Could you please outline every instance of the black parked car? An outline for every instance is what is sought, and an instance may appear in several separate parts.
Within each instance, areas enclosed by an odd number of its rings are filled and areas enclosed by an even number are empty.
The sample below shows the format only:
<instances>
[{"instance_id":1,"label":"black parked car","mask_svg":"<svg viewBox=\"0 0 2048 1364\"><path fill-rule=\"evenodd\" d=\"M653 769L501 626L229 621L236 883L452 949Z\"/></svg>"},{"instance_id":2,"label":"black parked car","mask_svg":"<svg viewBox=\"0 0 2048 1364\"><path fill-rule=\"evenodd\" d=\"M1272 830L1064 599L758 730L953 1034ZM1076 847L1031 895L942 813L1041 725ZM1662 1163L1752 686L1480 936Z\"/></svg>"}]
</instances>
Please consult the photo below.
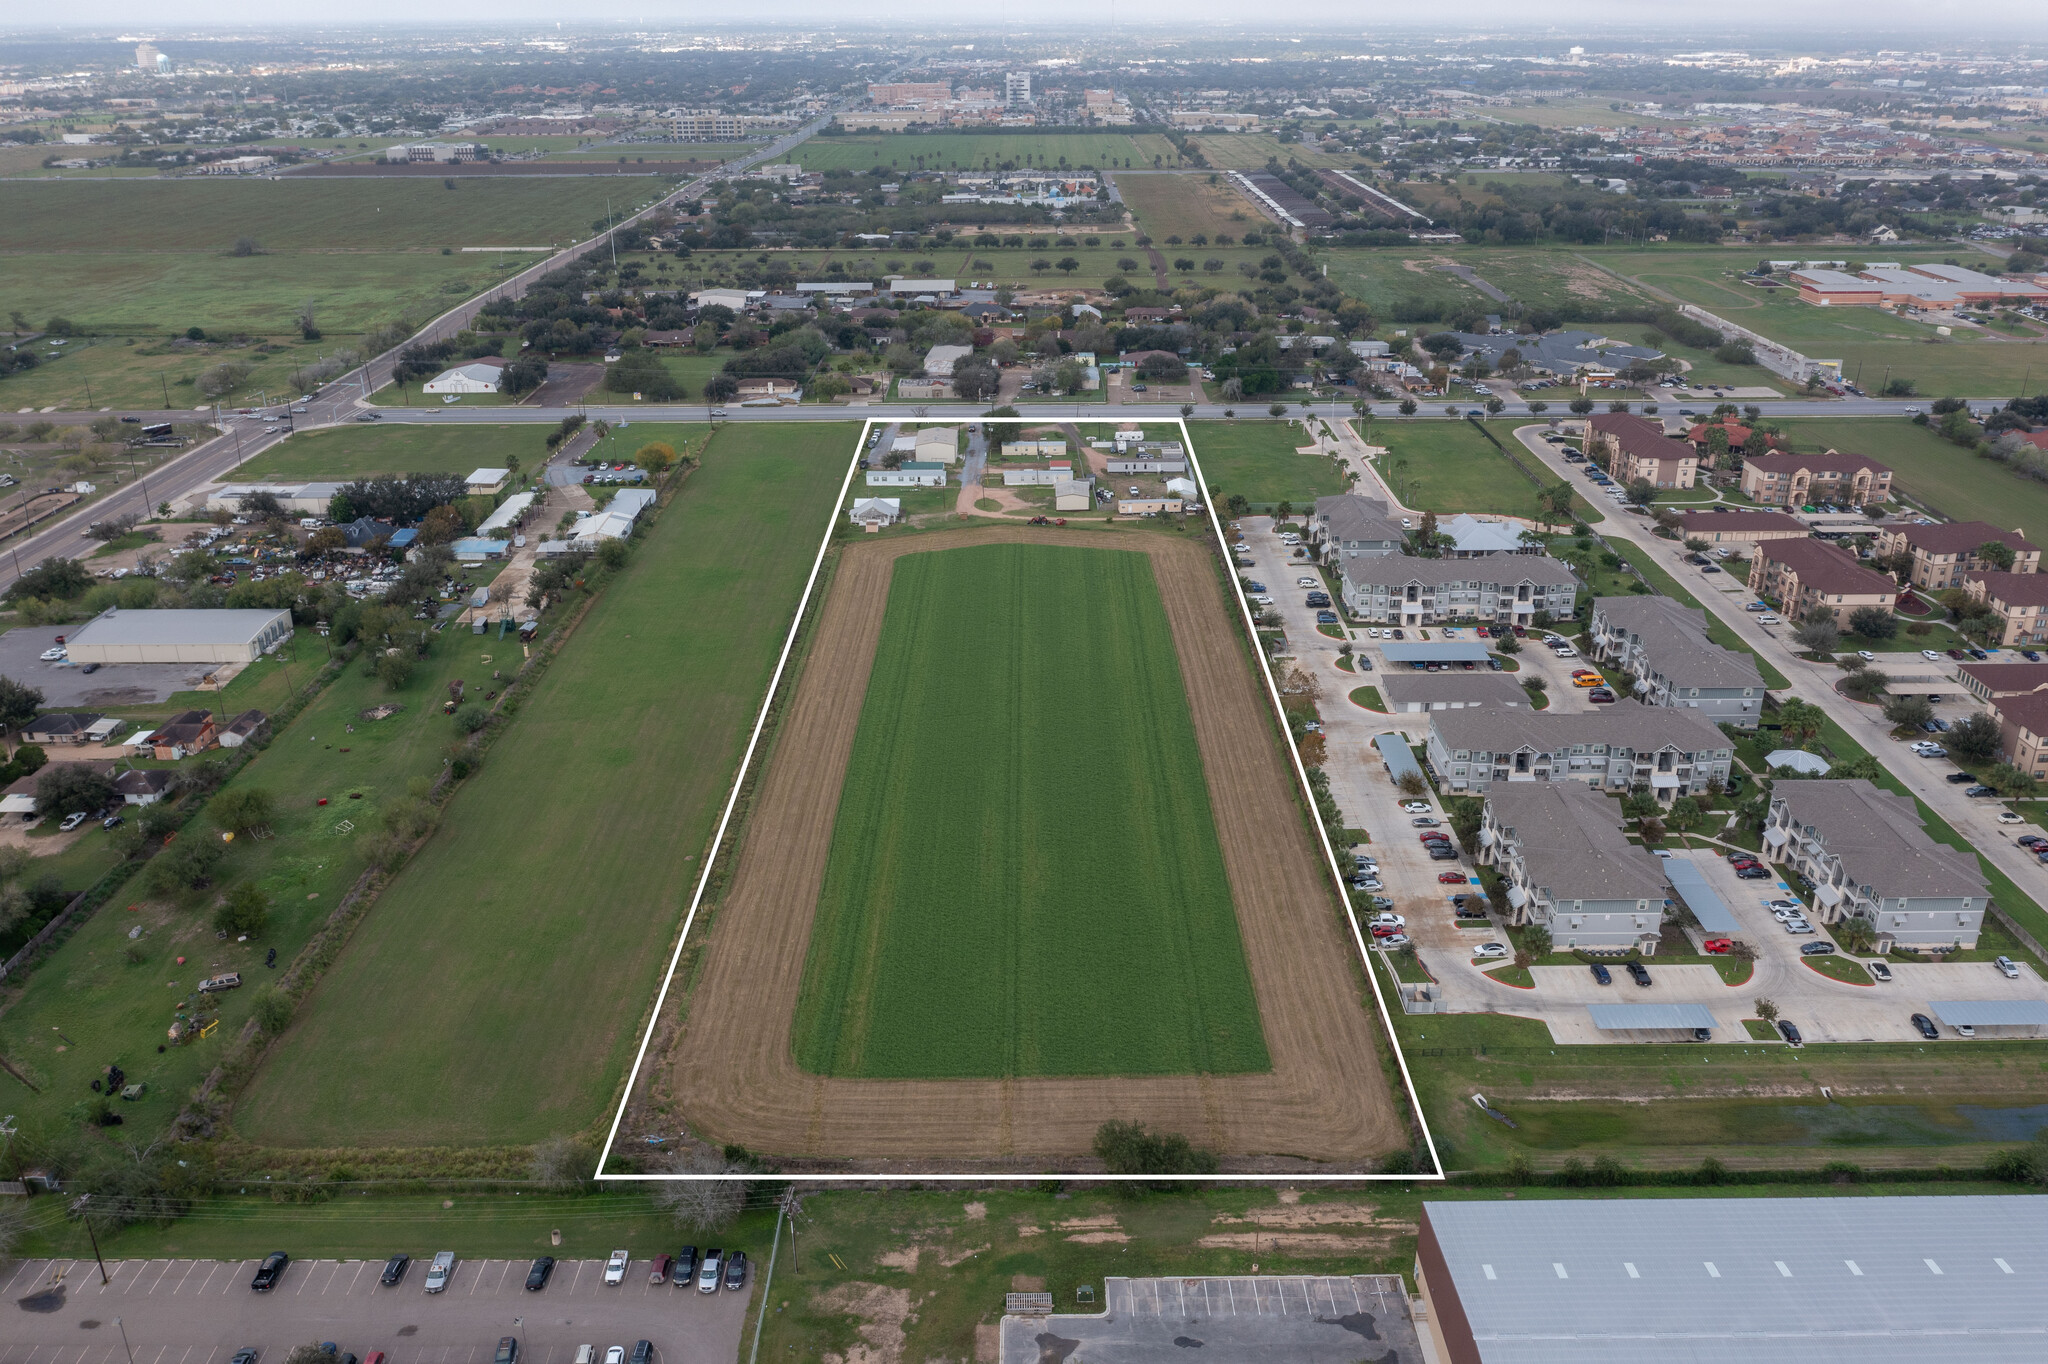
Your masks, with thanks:
<instances>
[{"instance_id":1,"label":"black parked car","mask_svg":"<svg viewBox=\"0 0 2048 1364\"><path fill-rule=\"evenodd\" d=\"M1939 1036L1938 1028L1926 1014L1916 1013L1911 1016L1911 1021L1922 1037L1928 1040L1938 1040Z\"/></svg>"},{"instance_id":2,"label":"black parked car","mask_svg":"<svg viewBox=\"0 0 2048 1364\"><path fill-rule=\"evenodd\" d=\"M506 1336L499 1339L494 1358L494 1364L517 1364L519 1353L519 1344L516 1336Z\"/></svg>"},{"instance_id":3,"label":"black parked car","mask_svg":"<svg viewBox=\"0 0 2048 1364\"><path fill-rule=\"evenodd\" d=\"M1647 987L1652 983L1650 974L1640 961L1631 961L1625 964L1631 977L1638 986Z\"/></svg>"},{"instance_id":4,"label":"black parked car","mask_svg":"<svg viewBox=\"0 0 2048 1364\"><path fill-rule=\"evenodd\" d=\"M1956 772L1947 775L1945 780L1951 784L1975 783L1976 778L1968 772Z\"/></svg>"},{"instance_id":5,"label":"black parked car","mask_svg":"<svg viewBox=\"0 0 2048 1364\"><path fill-rule=\"evenodd\" d=\"M1611 973L1605 965L1598 963L1593 963L1589 966L1594 979L1602 986L1611 985L1612 981Z\"/></svg>"},{"instance_id":6,"label":"black parked car","mask_svg":"<svg viewBox=\"0 0 2048 1364\"><path fill-rule=\"evenodd\" d=\"M1799 1046L1804 1043L1800 1031L1795 1024L1788 1020L1780 1019L1777 1023L1777 1029L1787 1042L1794 1046Z\"/></svg>"},{"instance_id":7,"label":"black parked car","mask_svg":"<svg viewBox=\"0 0 2048 1364\"><path fill-rule=\"evenodd\" d=\"M642 1338L636 1342L630 1357L632 1364L652 1364L654 1351L652 1342Z\"/></svg>"},{"instance_id":8,"label":"black parked car","mask_svg":"<svg viewBox=\"0 0 2048 1364\"><path fill-rule=\"evenodd\" d=\"M747 1266L747 1257L744 1251L734 1251L726 1263L723 1286L727 1290L739 1290L745 1285Z\"/></svg>"},{"instance_id":9,"label":"black parked car","mask_svg":"<svg viewBox=\"0 0 2048 1364\"><path fill-rule=\"evenodd\" d=\"M542 1256L534 1259L525 1282L525 1290L530 1291L539 1291L545 1288L550 1278L556 1262L553 1256Z\"/></svg>"},{"instance_id":10,"label":"black parked car","mask_svg":"<svg viewBox=\"0 0 2048 1364\"><path fill-rule=\"evenodd\" d=\"M255 1347L242 1347L232 1356L230 1364L257 1364L258 1352Z\"/></svg>"},{"instance_id":11,"label":"black parked car","mask_svg":"<svg viewBox=\"0 0 2048 1364\"><path fill-rule=\"evenodd\" d=\"M394 1286L402 1282L408 1270L410 1259L408 1254L400 1253L392 1256L388 1259L380 1277L380 1283L385 1286Z\"/></svg>"},{"instance_id":12,"label":"black parked car","mask_svg":"<svg viewBox=\"0 0 2048 1364\"><path fill-rule=\"evenodd\" d=\"M693 1245L683 1247L674 1259L671 1278L672 1285L679 1287L691 1287L697 1265L697 1248Z\"/></svg>"},{"instance_id":13,"label":"black parked car","mask_svg":"<svg viewBox=\"0 0 2048 1364\"><path fill-rule=\"evenodd\" d=\"M263 1259L251 1282L252 1291L267 1292L274 1288L281 1278L290 1260L288 1253L280 1251L271 1253Z\"/></svg>"}]
</instances>

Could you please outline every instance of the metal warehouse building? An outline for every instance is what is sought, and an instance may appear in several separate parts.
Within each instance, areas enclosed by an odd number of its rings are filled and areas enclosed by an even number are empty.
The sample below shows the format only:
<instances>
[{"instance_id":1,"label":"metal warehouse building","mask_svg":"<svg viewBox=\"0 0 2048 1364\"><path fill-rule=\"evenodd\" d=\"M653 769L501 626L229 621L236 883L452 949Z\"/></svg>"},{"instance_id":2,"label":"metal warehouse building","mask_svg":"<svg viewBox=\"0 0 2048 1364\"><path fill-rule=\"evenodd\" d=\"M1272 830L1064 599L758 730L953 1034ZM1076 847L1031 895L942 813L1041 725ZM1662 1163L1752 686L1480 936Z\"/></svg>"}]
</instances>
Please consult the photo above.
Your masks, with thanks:
<instances>
[{"instance_id":1,"label":"metal warehouse building","mask_svg":"<svg viewBox=\"0 0 2048 1364\"><path fill-rule=\"evenodd\" d=\"M253 661L272 645L289 637L293 629L290 611L261 609L135 610L108 609L69 637L66 647L70 661L77 664L194 663L220 664Z\"/></svg>"},{"instance_id":2,"label":"metal warehouse building","mask_svg":"<svg viewBox=\"0 0 2048 1364\"><path fill-rule=\"evenodd\" d=\"M1440 1357L1452 1364L1619 1364L1653 1360L1708 1364L1927 1364L1932 1361L2010 1364L2048 1359L2048 1218L2038 1197L2016 1196L1660 1199L1426 1203L1420 1221L1417 1274Z\"/></svg>"}]
</instances>

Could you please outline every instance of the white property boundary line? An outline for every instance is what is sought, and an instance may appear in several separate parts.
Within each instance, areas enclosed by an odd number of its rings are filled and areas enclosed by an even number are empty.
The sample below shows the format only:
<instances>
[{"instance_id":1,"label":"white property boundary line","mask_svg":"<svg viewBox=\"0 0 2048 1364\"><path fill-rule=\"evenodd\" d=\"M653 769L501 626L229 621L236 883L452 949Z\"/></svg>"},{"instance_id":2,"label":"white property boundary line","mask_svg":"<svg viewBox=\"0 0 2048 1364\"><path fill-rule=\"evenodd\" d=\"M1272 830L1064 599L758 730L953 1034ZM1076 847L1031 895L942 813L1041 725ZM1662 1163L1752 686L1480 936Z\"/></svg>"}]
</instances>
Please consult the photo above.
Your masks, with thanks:
<instances>
[{"instance_id":1,"label":"white property boundary line","mask_svg":"<svg viewBox=\"0 0 2048 1364\"><path fill-rule=\"evenodd\" d=\"M840 515L847 513L847 499L874 427L905 424L871 418L865 422L825 529L809 576L719 822L603 1148L593 1178L607 1183L725 1180L750 1176L710 1174L612 1174L605 1171L687 942L805 618ZM1429 1153L1435 1174L1230 1174L1175 1176L1182 1180L1201 1182L1277 1182L1442 1181L1441 1161L1392 1023L1388 1005L1326 829L1318 816L1313 821L1329 872L1374 993L1387 1042L1397 1062L1411 1108ZM906 1176L866 1173L799 1175L805 1183L954 1179L994 1183L1042 1181L1049 1173L1013 1174L965 1173ZM1246 595L1235 592L1238 614L1265 683L1267 695L1284 735L1287 730L1286 716L1270 662L1261 649ZM1122 419L1104 416L1071 419L1076 426L1119 423L1178 426L1198 486L1206 496L1209 487L1184 418ZM969 422L1039 426L1069 420L1037 417L995 418L962 415L932 419L939 425L962 425ZM1313 817L1316 802L1297 748L1291 741L1286 745L1303 799ZM1212 499L1205 502L1214 540L1226 563L1235 565ZM1106 1181L1153 1180L1159 1176L1091 1174L1070 1176Z\"/></svg>"}]
</instances>

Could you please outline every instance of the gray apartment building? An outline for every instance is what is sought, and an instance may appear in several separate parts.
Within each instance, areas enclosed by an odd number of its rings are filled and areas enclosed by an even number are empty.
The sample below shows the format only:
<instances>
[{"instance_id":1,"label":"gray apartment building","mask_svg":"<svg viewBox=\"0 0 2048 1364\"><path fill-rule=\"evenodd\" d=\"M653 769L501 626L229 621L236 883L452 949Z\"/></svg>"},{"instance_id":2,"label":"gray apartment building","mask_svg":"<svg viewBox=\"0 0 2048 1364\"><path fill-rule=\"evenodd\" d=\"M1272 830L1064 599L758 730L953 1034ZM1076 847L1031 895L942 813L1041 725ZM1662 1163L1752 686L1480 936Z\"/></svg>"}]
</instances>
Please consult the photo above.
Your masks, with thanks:
<instances>
[{"instance_id":1,"label":"gray apartment building","mask_svg":"<svg viewBox=\"0 0 2048 1364\"><path fill-rule=\"evenodd\" d=\"M1432 712L1426 752L1441 788L1451 793L1483 795L1506 783L1579 781L1612 793L1643 787L1664 803L1705 792L1714 780L1726 785L1733 756L1732 743L1714 724L1695 712L1645 706L1629 698L1596 712L1568 713L1482 708Z\"/></svg>"},{"instance_id":2,"label":"gray apartment building","mask_svg":"<svg viewBox=\"0 0 2048 1364\"><path fill-rule=\"evenodd\" d=\"M1351 494L1323 497L1315 502L1308 526L1310 545L1324 562L1334 564L1358 555L1388 555L1404 553L1408 533L1390 513L1385 503Z\"/></svg>"},{"instance_id":3,"label":"gray apartment building","mask_svg":"<svg viewBox=\"0 0 2048 1364\"><path fill-rule=\"evenodd\" d=\"M1538 611L1566 620L1574 614L1578 585L1569 567L1546 555L1497 555L1473 559L1431 559L1400 555L1367 556L1363 554L1341 560L1342 593L1346 607L1359 619L1410 626L1466 620L1527 626Z\"/></svg>"},{"instance_id":4,"label":"gray apartment building","mask_svg":"<svg viewBox=\"0 0 2048 1364\"><path fill-rule=\"evenodd\" d=\"M1635 679L1634 695L1648 705L1698 710L1715 722L1751 728L1757 724L1766 688L1752 655L1718 646L1707 637L1704 611L1663 596L1596 597L1592 603L1590 632L1596 657L1629 672Z\"/></svg>"},{"instance_id":5,"label":"gray apartment building","mask_svg":"<svg viewBox=\"0 0 2048 1364\"><path fill-rule=\"evenodd\" d=\"M1580 782L1510 783L1496 786L1487 796L1480 836L1480 861L1497 866L1504 880L1512 924L1545 926L1557 948L1655 952L1670 889L1661 861L1623 834L1618 800Z\"/></svg>"},{"instance_id":6,"label":"gray apartment building","mask_svg":"<svg viewBox=\"0 0 2048 1364\"><path fill-rule=\"evenodd\" d=\"M1908 950L1975 946L1988 900L1988 886L1973 858L1928 837L1911 798L1889 793L1864 780L1802 780L1777 783L1764 832L1765 852L1772 860L1786 863L1814 885L1813 900L1824 924L1837 924L1852 915L1867 919L1880 940Z\"/></svg>"}]
</instances>

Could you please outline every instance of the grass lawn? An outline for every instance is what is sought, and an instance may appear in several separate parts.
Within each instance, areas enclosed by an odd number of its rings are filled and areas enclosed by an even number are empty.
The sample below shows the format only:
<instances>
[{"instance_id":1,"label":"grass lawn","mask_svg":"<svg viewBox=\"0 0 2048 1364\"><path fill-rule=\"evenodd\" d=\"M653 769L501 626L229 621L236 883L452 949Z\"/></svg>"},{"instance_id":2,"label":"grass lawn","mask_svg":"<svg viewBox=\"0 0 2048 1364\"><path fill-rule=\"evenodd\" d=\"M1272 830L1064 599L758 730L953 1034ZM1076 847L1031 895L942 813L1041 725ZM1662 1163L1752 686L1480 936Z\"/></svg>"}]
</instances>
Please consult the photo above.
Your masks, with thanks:
<instances>
[{"instance_id":1,"label":"grass lawn","mask_svg":"<svg viewBox=\"0 0 2048 1364\"><path fill-rule=\"evenodd\" d=\"M814 1073L888 1078L1247 1072L1269 1066L1170 631L1149 558L1133 551L1005 544L909 555L896 562L883 630L846 778L797 1009L793 1044L798 1063ZM1059 830L1115 824L1122 834L1113 841L1060 839Z\"/></svg>"},{"instance_id":2,"label":"grass lawn","mask_svg":"<svg viewBox=\"0 0 2048 1364\"><path fill-rule=\"evenodd\" d=\"M125 1136L143 1140L167 1123L249 1014L271 946L287 964L364 869L356 843L377 829L380 810L407 796L408 782L438 773L455 730L438 705L446 680L489 676L471 636L442 635L407 687L395 695L351 666L235 778L234 784L269 790L278 805L270 839L237 839L215 871L216 890L181 903L152 900L132 880L30 975L19 997L0 1018L0 1045L44 1087L40 1096L20 1091L7 1102L29 1124L55 1123L75 1105L100 1067L114 1060L151 1090L146 1100L123 1106ZM228 970L243 971L246 988L218 996L223 1024L210 1038L157 1053L175 1004L204 976ZM220 887L253 880L274 902L269 928L246 945L216 939L207 915ZM295 678L302 686L325 658L319 642L302 636L293 646ZM383 721L365 722L358 713L387 699L398 699L407 709ZM185 836L216 837L203 818ZM127 935L138 924L146 930L138 941Z\"/></svg>"},{"instance_id":3,"label":"grass lawn","mask_svg":"<svg viewBox=\"0 0 2048 1364\"><path fill-rule=\"evenodd\" d=\"M1998 526L2048 529L2048 485L2024 477L1993 461L1981 459L1904 418L1836 419L1796 419L1780 423L1798 450L1820 451L1831 448L1870 456L1893 467L1895 486L1921 505L1953 520L1982 520ZM2044 373L2048 373L2048 354L2043 354Z\"/></svg>"},{"instance_id":4,"label":"grass lawn","mask_svg":"<svg viewBox=\"0 0 2048 1364\"><path fill-rule=\"evenodd\" d=\"M534 468L546 457L545 436L554 428L541 424L494 426L414 426L388 423L357 424L293 434L275 447L237 467L233 477L245 481L347 480L379 474L437 473L466 475L478 467L506 467L507 457L518 456L523 467Z\"/></svg>"},{"instance_id":5,"label":"grass lawn","mask_svg":"<svg viewBox=\"0 0 2048 1364\"><path fill-rule=\"evenodd\" d=\"M1272 134L1263 132L1225 133L1202 132L1194 135L1194 140L1208 164L1221 169L1262 170L1268 161L1277 157L1284 165L1290 158L1302 161L1304 165L1348 169L1357 163L1357 156L1349 151L1340 156L1327 156L1305 147L1298 142L1283 144Z\"/></svg>"},{"instance_id":6,"label":"grass lawn","mask_svg":"<svg viewBox=\"0 0 2048 1364\"><path fill-rule=\"evenodd\" d=\"M1232 494L1241 494L1257 507L1269 508L1284 500L1305 508L1317 498L1343 493L1348 486L1332 461L1323 455L1299 453L1298 447L1309 442L1300 425L1292 421L1259 419L1236 421L1191 421L1186 425L1209 495L1220 503Z\"/></svg>"},{"instance_id":7,"label":"grass lawn","mask_svg":"<svg viewBox=\"0 0 2048 1364\"><path fill-rule=\"evenodd\" d=\"M378 251L469 246L545 246L588 236L610 200L614 210L634 211L655 198L660 187L655 181L608 182L582 178L518 177L458 179L451 191L438 180L399 178L330 179L288 177L281 179L156 179L133 183L87 181L22 184L10 191L10 211L0 219L0 252L127 253L228 253L240 236L254 237L262 248L300 253L332 248ZM639 198L621 205L621 193Z\"/></svg>"},{"instance_id":8,"label":"grass lawn","mask_svg":"<svg viewBox=\"0 0 2048 1364\"><path fill-rule=\"evenodd\" d=\"M1349 698L1353 703L1370 710L1378 712L1387 712L1387 706L1377 688L1373 686L1363 686L1352 690L1349 694Z\"/></svg>"},{"instance_id":9,"label":"grass lawn","mask_svg":"<svg viewBox=\"0 0 2048 1364\"><path fill-rule=\"evenodd\" d=\"M1171 166L1178 155L1171 143L1155 133L1137 136L1106 129L1095 133L1040 133L1025 131L991 133L854 133L809 138L789 155L808 170L844 169L862 173L878 165L895 169L995 169L1024 166L1028 156L1031 165L1098 169L1150 167L1156 155Z\"/></svg>"},{"instance_id":10,"label":"grass lawn","mask_svg":"<svg viewBox=\"0 0 2048 1364\"><path fill-rule=\"evenodd\" d=\"M1441 304L1450 313L1474 307L1488 312L1497 310L1498 304L1458 277L1434 267L1455 260L1451 253L1418 254L1415 248L1335 248L1317 254L1317 259L1328 263L1329 277L1384 318L1390 317L1394 304L1410 300ZM1437 329L1437 323L1388 323L1416 335Z\"/></svg>"},{"instance_id":11,"label":"grass lawn","mask_svg":"<svg viewBox=\"0 0 2048 1364\"><path fill-rule=\"evenodd\" d=\"M1446 516L1460 512L1501 514L1532 517L1540 513L1536 487L1468 422L1418 422L1374 421L1367 438L1390 451L1378 461L1379 470L1404 505ZM1505 443L1512 438L1510 424L1496 423L1495 434ZM1535 459L1524 452L1524 460L1534 466Z\"/></svg>"},{"instance_id":12,"label":"grass lawn","mask_svg":"<svg viewBox=\"0 0 2048 1364\"><path fill-rule=\"evenodd\" d=\"M796 427L725 426L693 473L444 816L440 830L391 885L256 1077L234 1116L239 1133L276 1145L509 1143L593 1127L620 1085L707 845L860 428L852 423ZM681 440L692 428L634 424L629 438Z\"/></svg>"},{"instance_id":13,"label":"grass lawn","mask_svg":"<svg viewBox=\"0 0 2048 1364\"><path fill-rule=\"evenodd\" d=\"M1839 955L1819 956L1802 957L1802 964L1828 978L1857 985L1875 985L1862 963L1846 956Z\"/></svg>"},{"instance_id":14,"label":"grass lawn","mask_svg":"<svg viewBox=\"0 0 2048 1364\"><path fill-rule=\"evenodd\" d=\"M1517 249L1513 250L1459 250L1450 257L1461 265L1469 266L1479 278L1512 296L1531 310L1548 309L1567 319L1590 308L1645 306L1652 301L1647 293L1591 266L1566 250ZM1635 340L1627 334L1619 339Z\"/></svg>"},{"instance_id":15,"label":"grass lawn","mask_svg":"<svg viewBox=\"0 0 2048 1364\"><path fill-rule=\"evenodd\" d=\"M1224 184L1210 184L1210 176L1181 174L1130 174L1117 177L1117 186L1142 230L1162 244L1170 234L1189 239L1200 233L1213 239L1220 233L1234 238L1263 227L1266 220L1240 195Z\"/></svg>"},{"instance_id":16,"label":"grass lawn","mask_svg":"<svg viewBox=\"0 0 2048 1364\"><path fill-rule=\"evenodd\" d=\"M318 343L305 342L295 334L268 339L257 337L246 343L175 345L130 337L83 337L73 339L59 358L0 379L0 410L50 406L87 410L101 407L193 409L212 400L198 393L194 382L202 372L227 360L250 365L248 377L220 397L223 404L242 405L262 390L274 396L293 393L287 378L299 368L324 353L356 344L354 336L330 335ZM6 258L0 258L0 274L8 269ZM260 345L276 346L266 353L256 349Z\"/></svg>"}]
</instances>

